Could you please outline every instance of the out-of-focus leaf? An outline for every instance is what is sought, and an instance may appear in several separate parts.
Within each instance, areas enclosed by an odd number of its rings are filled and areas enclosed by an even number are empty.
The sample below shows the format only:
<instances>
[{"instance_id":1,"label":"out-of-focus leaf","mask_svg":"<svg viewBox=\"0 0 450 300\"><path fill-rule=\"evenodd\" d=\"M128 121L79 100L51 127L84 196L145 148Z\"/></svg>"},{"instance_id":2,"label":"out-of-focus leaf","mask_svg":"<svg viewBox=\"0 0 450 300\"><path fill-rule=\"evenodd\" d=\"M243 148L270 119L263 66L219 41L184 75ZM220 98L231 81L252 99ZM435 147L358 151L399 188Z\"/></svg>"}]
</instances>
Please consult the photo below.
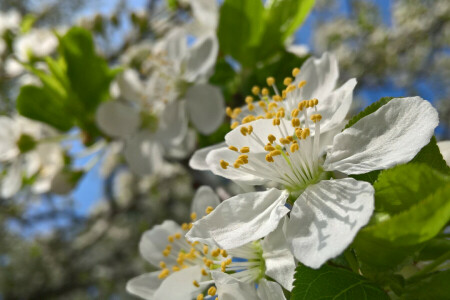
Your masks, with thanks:
<instances>
[{"instance_id":1,"label":"out-of-focus leaf","mask_svg":"<svg viewBox=\"0 0 450 300\"><path fill-rule=\"evenodd\" d=\"M68 131L73 125L73 115L66 113L64 102L60 101L60 98L55 97L47 90L40 87L30 85L26 85L21 88L20 93L17 99L17 108L20 114L29 118L46 123L62 131Z\"/></svg>"},{"instance_id":2,"label":"out-of-focus leaf","mask_svg":"<svg viewBox=\"0 0 450 300\"><path fill-rule=\"evenodd\" d=\"M426 145L416 156L411 162L416 162L425 163L429 166L445 174L450 175L450 169L447 164L442 155L437 145L436 138L433 136L429 144Z\"/></svg>"},{"instance_id":3,"label":"out-of-focus leaf","mask_svg":"<svg viewBox=\"0 0 450 300\"><path fill-rule=\"evenodd\" d=\"M431 260L435 259L446 253L450 251L450 240L445 238L437 238L430 240L426 245L420 252L419 257L418 255L418 260L424 261Z\"/></svg>"},{"instance_id":4,"label":"out-of-focus leaf","mask_svg":"<svg viewBox=\"0 0 450 300\"><path fill-rule=\"evenodd\" d=\"M26 33L31 30L31 29L36 21L37 20L35 15L29 14L27 14L22 20L20 27L22 33Z\"/></svg>"},{"instance_id":5,"label":"out-of-focus leaf","mask_svg":"<svg viewBox=\"0 0 450 300\"><path fill-rule=\"evenodd\" d=\"M385 171L382 171L374 185L375 191L375 202L376 210L386 212L393 214L398 213L408 208L412 205L424 199L445 183L450 182L450 178L434 170L430 167L424 164L410 163L405 165L401 165Z\"/></svg>"},{"instance_id":6,"label":"out-of-focus leaf","mask_svg":"<svg viewBox=\"0 0 450 300\"><path fill-rule=\"evenodd\" d=\"M294 286L290 300L328 299L355 299L378 300L389 299L386 293L379 287L365 278L359 275L343 269L325 265L318 269L312 269L305 266L298 266L296 270Z\"/></svg>"},{"instance_id":7,"label":"out-of-focus leaf","mask_svg":"<svg viewBox=\"0 0 450 300\"><path fill-rule=\"evenodd\" d=\"M448 299L450 294L450 270L445 270L447 271L438 272L431 275L420 281L410 285L407 285L400 299L409 300L431 300Z\"/></svg>"}]
</instances>

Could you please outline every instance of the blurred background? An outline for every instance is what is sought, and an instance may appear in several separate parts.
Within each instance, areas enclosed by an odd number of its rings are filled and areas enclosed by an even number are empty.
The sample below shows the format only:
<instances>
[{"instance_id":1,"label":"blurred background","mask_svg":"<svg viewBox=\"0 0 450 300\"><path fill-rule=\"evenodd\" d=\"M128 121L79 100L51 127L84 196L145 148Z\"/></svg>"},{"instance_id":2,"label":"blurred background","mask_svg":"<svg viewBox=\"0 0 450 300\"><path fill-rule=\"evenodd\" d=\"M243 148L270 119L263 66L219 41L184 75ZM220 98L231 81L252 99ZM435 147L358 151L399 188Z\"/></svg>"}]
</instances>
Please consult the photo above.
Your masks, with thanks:
<instances>
[{"instance_id":1,"label":"blurred background","mask_svg":"<svg viewBox=\"0 0 450 300\"><path fill-rule=\"evenodd\" d=\"M239 188L210 175L189 169L189 155L165 157L164 171L148 175L138 174L129 168L114 145L114 140L96 131L80 121L79 126L70 127L63 142L65 154L64 169L72 180L70 188L65 192L50 191L36 194L25 187L13 195L0 197L0 300L19 299L136 299L124 291L127 280L152 269L139 255L138 244L142 232L170 217L180 223L188 220L190 203L196 188L203 184L212 185L224 199ZM432 102L440 112L440 126L435 136L442 141L450 138L450 1L443 0L317 0L304 22L292 29L293 34L282 39L279 47L271 47L273 36L269 36L248 54L237 55L227 49L220 34L223 24L219 20L219 54L210 83L220 88L227 105L233 108L243 104L253 85L263 85L267 76L275 76L280 81L310 56L320 56L328 50L338 57L341 83L355 76L357 80L353 113L384 96L398 97L418 95ZM27 57L20 45L28 43L38 46L29 62L39 70L40 57L55 55L58 41L52 40L56 31L61 35L75 24L92 33L98 57L107 62L108 68L124 67L138 69L142 78L146 76L145 65L147 46L160 40L173 28L195 22L191 0L160 0L96 0L0 0L0 114L12 116L16 113L21 86L35 83L37 71L17 63L11 57ZM221 141L230 127L228 118L212 135L197 133L193 148L201 148ZM254 58L257 53L268 53L264 57ZM8 171L2 166L3 176ZM35 31L40 33L30 38Z\"/></svg>"}]
</instances>

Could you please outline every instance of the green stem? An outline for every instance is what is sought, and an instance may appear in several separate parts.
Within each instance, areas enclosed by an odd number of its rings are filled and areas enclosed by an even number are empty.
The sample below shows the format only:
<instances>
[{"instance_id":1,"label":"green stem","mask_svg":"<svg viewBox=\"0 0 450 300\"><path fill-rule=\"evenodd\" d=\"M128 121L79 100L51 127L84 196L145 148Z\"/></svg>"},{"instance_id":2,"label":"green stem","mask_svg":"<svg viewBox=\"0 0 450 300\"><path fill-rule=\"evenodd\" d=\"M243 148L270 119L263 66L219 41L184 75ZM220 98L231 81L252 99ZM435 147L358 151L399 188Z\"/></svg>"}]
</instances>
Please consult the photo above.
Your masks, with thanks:
<instances>
[{"instance_id":1,"label":"green stem","mask_svg":"<svg viewBox=\"0 0 450 300\"><path fill-rule=\"evenodd\" d=\"M450 259L450 251L448 251L429 264L412 276L407 280L409 284L410 283L415 282L426 276L427 274L446 261Z\"/></svg>"},{"instance_id":2,"label":"green stem","mask_svg":"<svg viewBox=\"0 0 450 300\"><path fill-rule=\"evenodd\" d=\"M355 255L352 249L348 249L344 252L344 256L349 264L353 272L357 273L358 274L360 273L359 268L359 264Z\"/></svg>"}]
</instances>

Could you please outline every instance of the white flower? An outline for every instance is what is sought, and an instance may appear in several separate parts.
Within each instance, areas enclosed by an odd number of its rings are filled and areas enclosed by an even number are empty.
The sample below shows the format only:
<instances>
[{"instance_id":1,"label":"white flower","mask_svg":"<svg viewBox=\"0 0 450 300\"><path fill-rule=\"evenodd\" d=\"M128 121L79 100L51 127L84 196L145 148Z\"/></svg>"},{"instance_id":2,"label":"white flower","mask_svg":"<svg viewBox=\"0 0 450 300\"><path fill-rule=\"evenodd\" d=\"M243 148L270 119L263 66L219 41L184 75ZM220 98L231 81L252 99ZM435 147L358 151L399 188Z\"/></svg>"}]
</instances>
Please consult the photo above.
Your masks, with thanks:
<instances>
[{"instance_id":1,"label":"white flower","mask_svg":"<svg viewBox=\"0 0 450 300\"><path fill-rule=\"evenodd\" d=\"M203 0L189 0L187 1L190 5L192 10L193 17L193 21L188 25L188 29L193 35L199 36L216 31L218 23L219 15L219 9L217 1Z\"/></svg>"},{"instance_id":2,"label":"white flower","mask_svg":"<svg viewBox=\"0 0 450 300\"><path fill-rule=\"evenodd\" d=\"M37 57L43 57L51 54L56 48L58 44L58 40L52 31L47 29L40 29L34 28L24 35L20 36L15 40L14 47L14 51L18 59L25 62L29 61L30 54Z\"/></svg>"},{"instance_id":3,"label":"white flower","mask_svg":"<svg viewBox=\"0 0 450 300\"><path fill-rule=\"evenodd\" d=\"M441 141L437 143L437 144L444 159L447 163L448 166L450 166L450 141Z\"/></svg>"},{"instance_id":4,"label":"white flower","mask_svg":"<svg viewBox=\"0 0 450 300\"><path fill-rule=\"evenodd\" d=\"M0 160L6 173L2 179L0 187L0 192L2 197L10 197L17 193L22 185L22 178L36 176L31 187L32 192L37 193L44 193L49 191L52 185L52 180L62 168L64 164L63 159L63 151L59 143L48 141L43 142L44 139L48 139L55 136L57 133L45 125L19 116L12 118L2 116L0 119Z\"/></svg>"},{"instance_id":5,"label":"white flower","mask_svg":"<svg viewBox=\"0 0 450 300\"><path fill-rule=\"evenodd\" d=\"M225 136L225 140L230 149L213 149L206 157L207 164L214 173L230 179L243 181L249 184L278 183L284 192L273 189L265 192L243 194L226 200L211 214L196 222L187 236L192 240L213 239L221 248L230 249L263 237L272 231L287 212L285 204L289 192L293 205L286 231L286 237L296 258L304 264L317 269L327 260L340 254L351 242L359 229L369 221L374 206L373 187L368 183L350 178L332 179L332 170L347 174L362 174L408 162L429 142L438 123L437 113L430 103L418 97L394 99L373 113L364 117L351 127L336 135L324 159L324 147L321 142L323 134L333 128L342 121L350 103L334 103L321 106L322 100L315 99L303 101L294 106L295 99L308 99L318 87L323 95L334 88L328 71L322 74L317 73L316 80L309 81L314 88L296 89L287 94L287 112L284 108L270 119L259 119L239 126ZM348 94L349 88L341 87L341 100ZM285 115L292 116L290 121Z\"/></svg>"},{"instance_id":6,"label":"white flower","mask_svg":"<svg viewBox=\"0 0 450 300\"><path fill-rule=\"evenodd\" d=\"M19 29L21 21L21 17L20 13L16 10L10 10L6 12L0 12L0 36L4 36L3 35L6 30L10 30L15 31Z\"/></svg>"},{"instance_id":7,"label":"white flower","mask_svg":"<svg viewBox=\"0 0 450 300\"><path fill-rule=\"evenodd\" d=\"M283 299L283 293L279 283L287 289L292 290L293 277L295 270L295 261L287 247L283 232L283 223L271 234L266 239L247 244L228 252L215 246L211 241L201 244L197 242L192 243L185 240L183 234L192 227L192 223L179 226L172 221L166 221L143 234L140 244L141 255L154 266L161 268L161 271L144 274L129 281L127 285L128 291L145 299L200 299L212 297L218 292L219 296L226 292L229 279L224 281L219 273L225 274L240 285L256 292L255 283L259 284L258 293L266 293L263 287L266 283L266 275L278 281L270 284L276 286L276 296L262 299ZM191 216L193 220L209 213L219 204L219 199L209 187L204 186L199 188L194 199L192 207L193 214ZM245 299L245 294L241 292L241 297L236 299Z\"/></svg>"}]
</instances>

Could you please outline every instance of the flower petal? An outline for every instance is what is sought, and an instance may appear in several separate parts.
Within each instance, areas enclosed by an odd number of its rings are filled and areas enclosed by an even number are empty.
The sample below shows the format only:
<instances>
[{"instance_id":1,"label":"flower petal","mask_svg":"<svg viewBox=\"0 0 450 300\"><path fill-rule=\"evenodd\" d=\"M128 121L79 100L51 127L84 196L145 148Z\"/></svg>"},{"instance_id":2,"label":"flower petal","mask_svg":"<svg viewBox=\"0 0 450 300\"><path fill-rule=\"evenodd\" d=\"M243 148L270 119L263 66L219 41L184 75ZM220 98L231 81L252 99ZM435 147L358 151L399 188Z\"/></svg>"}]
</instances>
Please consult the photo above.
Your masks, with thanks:
<instances>
[{"instance_id":1,"label":"flower petal","mask_svg":"<svg viewBox=\"0 0 450 300\"><path fill-rule=\"evenodd\" d=\"M186 71L184 77L186 81L191 82L207 79L211 74L215 65L216 60L218 52L218 43L217 38L214 33L210 35L207 35L198 39L195 43L189 50L189 54L187 58L186 65Z\"/></svg>"},{"instance_id":2,"label":"flower petal","mask_svg":"<svg viewBox=\"0 0 450 300\"><path fill-rule=\"evenodd\" d=\"M198 282L201 281L202 276L201 267L199 265L195 266L189 267L173 273L163 280L159 288L154 295L154 299L193 299L200 293L203 288L202 286L196 287L193 283L194 280Z\"/></svg>"},{"instance_id":3,"label":"flower petal","mask_svg":"<svg viewBox=\"0 0 450 300\"><path fill-rule=\"evenodd\" d=\"M284 295L283 291L281 287L278 283L271 281L269 281L263 278L263 279L259 281L259 284L257 290L257 294L260 300L281 300L286 299Z\"/></svg>"},{"instance_id":4,"label":"flower petal","mask_svg":"<svg viewBox=\"0 0 450 300\"><path fill-rule=\"evenodd\" d=\"M237 195L224 201L214 210L208 215L194 223L192 229L186 234L186 238L192 241L208 241L211 237L221 248L228 249L235 248L256 240L265 236L277 228L279 222L290 210L284 206L289 193L273 188L263 192L255 192Z\"/></svg>"},{"instance_id":5,"label":"flower petal","mask_svg":"<svg viewBox=\"0 0 450 300\"><path fill-rule=\"evenodd\" d=\"M324 164L324 168L329 171L336 170L348 174L361 174L376 170L389 168L399 164L408 162L429 142L438 123L438 114L429 102L419 97L412 97L408 98L394 99L373 113L364 117L351 127L346 129L334 138L333 146L329 151Z\"/></svg>"},{"instance_id":6,"label":"flower petal","mask_svg":"<svg viewBox=\"0 0 450 300\"><path fill-rule=\"evenodd\" d=\"M227 148L221 148L210 151L206 158L206 162L208 165L210 170L215 174L237 182L254 185L263 184L269 180L249 174L239 169L230 166L226 169L223 169L220 164L220 160L225 160L231 164L237 159L240 154Z\"/></svg>"},{"instance_id":7,"label":"flower petal","mask_svg":"<svg viewBox=\"0 0 450 300\"><path fill-rule=\"evenodd\" d=\"M276 229L267 236L261 243L263 251L263 257L265 261L266 270L266 274L275 280L285 288L290 291L292 290L296 265L294 257L288 247L287 241L285 237L285 226L287 223L287 217L284 217Z\"/></svg>"},{"instance_id":8,"label":"flower petal","mask_svg":"<svg viewBox=\"0 0 450 300\"><path fill-rule=\"evenodd\" d=\"M197 216L197 219L200 219L207 214L205 211L208 206L215 208L220 204L220 200L216 193L208 186L202 186L197 189L191 207L191 212L195 212Z\"/></svg>"},{"instance_id":9,"label":"flower petal","mask_svg":"<svg viewBox=\"0 0 450 300\"><path fill-rule=\"evenodd\" d=\"M147 231L142 235L139 245L139 249L142 257L143 257L150 263L155 266L160 267L160 262L163 261L169 266L176 264L176 259L170 256L166 257L162 254L162 252L168 244L168 236L173 235L177 233L183 233L181 228L176 222L169 220L165 220L161 225L155 225L152 229Z\"/></svg>"},{"instance_id":10,"label":"flower petal","mask_svg":"<svg viewBox=\"0 0 450 300\"><path fill-rule=\"evenodd\" d=\"M14 120L8 117L0 116L0 161L7 161L15 157L19 154L19 150L16 144L16 140L20 133L15 124Z\"/></svg>"},{"instance_id":11,"label":"flower petal","mask_svg":"<svg viewBox=\"0 0 450 300\"><path fill-rule=\"evenodd\" d=\"M194 153L189 161L189 166L193 169L204 171L209 170L209 166L206 162L206 158L209 153L213 150L221 148L226 148L226 146L225 142L224 142L200 149L194 152Z\"/></svg>"},{"instance_id":12,"label":"flower petal","mask_svg":"<svg viewBox=\"0 0 450 300\"><path fill-rule=\"evenodd\" d=\"M239 280L226 273L217 271L211 271L211 274L217 288L217 294L219 299L224 300L259 300L255 286L253 283L246 283Z\"/></svg>"},{"instance_id":13,"label":"flower petal","mask_svg":"<svg viewBox=\"0 0 450 300\"><path fill-rule=\"evenodd\" d=\"M206 135L213 133L222 124L225 114L225 103L220 89L209 84L197 84L188 89L185 96L187 103L187 107L186 107L188 114L190 120L199 132Z\"/></svg>"},{"instance_id":14,"label":"flower petal","mask_svg":"<svg viewBox=\"0 0 450 300\"><path fill-rule=\"evenodd\" d=\"M154 300L154 294L161 284L162 280L158 278L160 272L158 271L156 272L147 273L136 277L128 281L126 287L127 292L140 297L147 300Z\"/></svg>"},{"instance_id":15,"label":"flower petal","mask_svg":"<svg viewBox=\"0 0 450 300\"><path fill-rule=\"evenodd\" d=\"M96 112L96 121L100 129L105 133L112 137L125 138L137 131L137 130L140 125L140 118L139 114L136 110L131 107L124 104L118 101L113 100L101 103Z\"/></svg>"},{"instance_id":16,"label":"flower petal","mask_svg":"<svg viewBox=\"0 0 450 300\"><path fill-rule=\"evenodd\" d=\"M128 69L120 73L117 77L117 85L119 89L121 97L126 100L133 101L139 103L142 99L144 87L139 77L138 72L133 69Z\"/></svg>"},{"instance_id":17,"label":"flower petal","mask_svg":"<svg viewBox=\"0 0 450 300\"><path fill-rule=\"evenodd\" d=\"M162 159L162 155L160 147L154 136L150 132L143 130L134 135L131 139L127 141L124 151L124 155L127 162L129 166L136 174L141 175L147 175L152 173L160 167L163 163Z\"/></svg>"},{"instance_id":18,"label":"flower petal","mask_svg":"<svg viewBox=\"0 0 450 300\"><path fill-rule=\"evenodd\" d=\"M366 224L369 220L374 208L374 189L369 183L355 180L350 178L335 180L325 180L308 187L295 202L287 225L286 236L293 254L302 263L313 268L318 268L329 259L337 256L350 244L360 228Z\"/></svg>"},{"instance_id":19,"label":"flower petal","mask_svg":"<svg viewBox=\"0 0 450 300\"><path fill-rule=\"evenodd\" d=\"M19 191L22 184L22 167L21 169L22 164L21 160L15 160L12 164L7 170L7 172L2 179L0 183L0 194L2 198L9 198L15 195Z\"/></svg>"},{"instance_id":20,"label":"flower petal","mask_svg":"<svg viewBox=\"0 0 450 300\"><path fill-rule=\"evenodd\" d=\"M450 141L440 141L442 142L438 142L437 144L444 159L444 160L448 163L446 164L450 166Z\"/></svg>"},{"instance_id":21,"label":"flower petal","mask_svg":"<svg viewBox=\"0 0 450 300\"><path fill-rule=\"evenodd\" d=\"M185 101L175 101L167 103L167 104L161 114L161 116L158 122L158 129L156 135L159 141L167 147L169 147L175 144L181 144L186 135L188 127L188 123L186 113L185 105Z\"/></svg>"}]
</instances>

